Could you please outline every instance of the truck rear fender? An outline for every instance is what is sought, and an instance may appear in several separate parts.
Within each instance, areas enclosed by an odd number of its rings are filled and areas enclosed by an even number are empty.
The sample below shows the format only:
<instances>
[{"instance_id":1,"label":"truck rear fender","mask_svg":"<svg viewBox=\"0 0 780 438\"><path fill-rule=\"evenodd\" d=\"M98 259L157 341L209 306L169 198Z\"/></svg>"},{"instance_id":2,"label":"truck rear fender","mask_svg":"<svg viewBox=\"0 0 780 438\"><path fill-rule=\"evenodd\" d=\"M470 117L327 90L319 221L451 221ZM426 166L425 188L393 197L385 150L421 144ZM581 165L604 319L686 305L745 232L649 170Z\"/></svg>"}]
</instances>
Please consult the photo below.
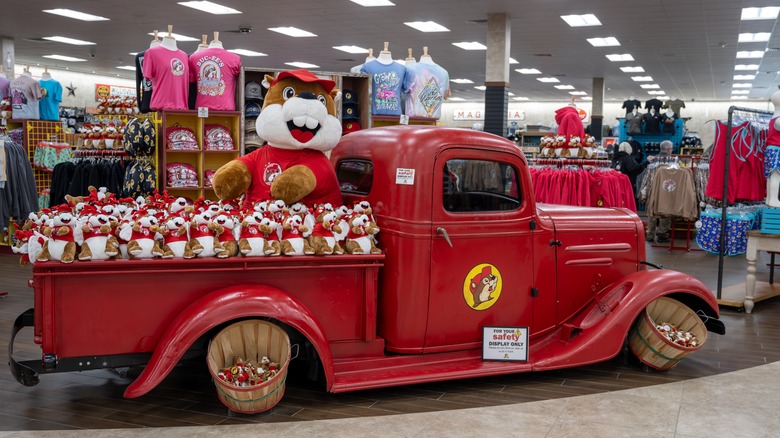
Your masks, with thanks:
<instances>
[{"instance_id":1,"label":"truck rear fender","mask_svg":"<svg viewBox=\"0 0 780 438\"><path fill-rule=\"evenodd\" d=\"M169 324L158 341L148 364L136 380L129 385L124 394L128 399L144 395L158 385L169 373L188 349L192 343L211 329L223 323L250 317L265 317L277 319L296 329L312 343L318 354L322 364L328 389L333 383L333 361L325 333L313 314L304 304L280 290L272 287L260 285L238 285L216 291L203 297L189 305Z\"/></svg>"}]
</instances>

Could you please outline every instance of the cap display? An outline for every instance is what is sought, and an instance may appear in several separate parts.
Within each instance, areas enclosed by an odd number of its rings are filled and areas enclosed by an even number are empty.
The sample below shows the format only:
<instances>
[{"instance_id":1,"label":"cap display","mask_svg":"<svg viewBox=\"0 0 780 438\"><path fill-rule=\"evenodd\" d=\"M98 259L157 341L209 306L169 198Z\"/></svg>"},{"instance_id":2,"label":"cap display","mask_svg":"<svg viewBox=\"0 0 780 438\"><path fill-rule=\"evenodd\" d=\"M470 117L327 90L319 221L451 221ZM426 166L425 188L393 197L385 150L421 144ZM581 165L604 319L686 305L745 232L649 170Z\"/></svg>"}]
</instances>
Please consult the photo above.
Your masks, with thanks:
<instances>
[{"instance_id":1,"label":"cap display","mask_svg":"<svg viewBox=\"0 0 780 438\"><path fill-rule=\"evenodd\" d=\"M262 91L262 86L258 83L253 81L245 84L245 96L244 96L246 100L263 100Z\"/></svg>"},{"instance_id":2,"label":"cap display","mask_svg":"<svg viewBox=\"0 0 780 438\"><path fill-rule=\"evenodd\" d=\"M255 102L247 102L245 106L245 116L248 117L258 117L261 112L261 106L259 103Z\"/></svg>"},{"instance_id":3,"label":"cap display","mask_svg":"<svg viewBox=\"0 0 780 438\"><path fill-rule=\"evenodd\" d=\"M352 90L344 89L342 94L343 100L343 104L358 104L357 97L355 93Z\"/></svg>"},{"instance_id":4,"label":"cap display","mask_svg":"<svg viewBox=\"0 0 780 438\"><path fill-rule=\"evenodd\" d=\"M359 112L357 104L344 104L342 108L342 120L359 120Z\"/></svg>"},{"instance_id":5,"label":"cap display","mask_svg":"<svg viewBox=\"0 0 780 438\"><path fill-rule=\"evenodd\" d=\"M359 123L355 121L351 121L347 122L342 123L342 134L346 134L351 132L358 131L362 129Z\"/></svg>"},{"instance_id":6,"label":"cap display","mask_svg":"<svg viewBox=\"0 0 780 438\"><path fill-rule=\"evenodd\" d=\"M261 146L263 145L263 141L256 132L246 132L244 138L244 142L245 146Z\"/></svg>"}]
</instances>

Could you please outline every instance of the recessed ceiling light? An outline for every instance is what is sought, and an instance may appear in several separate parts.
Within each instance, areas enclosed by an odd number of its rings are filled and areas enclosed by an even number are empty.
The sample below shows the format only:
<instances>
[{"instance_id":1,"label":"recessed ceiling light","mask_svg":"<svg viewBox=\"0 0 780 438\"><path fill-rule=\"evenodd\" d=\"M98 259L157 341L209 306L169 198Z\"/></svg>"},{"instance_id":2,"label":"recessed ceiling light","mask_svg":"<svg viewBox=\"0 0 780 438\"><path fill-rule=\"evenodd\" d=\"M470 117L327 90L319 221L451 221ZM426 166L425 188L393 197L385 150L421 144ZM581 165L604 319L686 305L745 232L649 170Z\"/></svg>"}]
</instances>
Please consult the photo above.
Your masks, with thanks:
<instances>
[{"instance_id":1,"label":"recessed ceiling light","mask_svg":"<svg viewBox=\"0 0 780 438\"><path fill-rule=\"evenodd\" d=\"M92 42L75 39L66 37L58 36L54 36L50 37L43 37L44 40L47 40L57 42L74 45L96 45L96 43Z\"/></svg>"},{"instance_id":2,"label":"recessed ceiling light","mask_svg":"<svg viewBox=\"0 0 780 438\"><path fill-rule=\"evenodd\" d=\"M485 89L486 91L486 86L475 86L474 88L478 90L484 91Z\"/></svg>"},{"instance_id":3,"label":"recessed ceiling light","mask_svg":"<svg viewBox=\"0 0 780 438\"><path fill-rule=\"evenodd\" d=\"M136 68L133 66L118 66L115 68L120 69L132 71L136 71Z\"/></svg>"},{"instance_id":4,"label":"recessed ceiling light","mask_svg":"<svg viewBox=\"0 0 780 438\"><path fill-rule=\"evenodd\" d=\"M509 59L509 63L510 65L514 64L518 64L519 62L513 58L510 57Z\"/></svg>"},{"instance_id":5,"label":"recessed ceiling light","mask_svg":"<svg viewBox=\"0 0 780 438\"><path fill-rule=\"evenodd\" d=\"M747 100L748 98L747 96L737 95L732 95L731 98L731 100Z\"/></svg>"},{"instance_id":6,"label":"recessed ceiling light","mask_svg":"<svg viewBox=\"0 0 780 438\"><path fill-rule=\"evenodd\" d=\"M460 97L451 97L446 100L451 101L464 101L466 100Z\"/></svg>"},{"instance_id":7,"label":"recessed ceiling light","mask_svg":"<svg viewBox=\"0 0 780 438\"><path fill-rule=\"evenodd\" d=\"M767 20L771 19L773 20L777 18L780 11L780 7L765 7L761 8L757 7L750 7L748 8L743 8L741 15L741 20Z\"/></svg>"},{"instance_id":8,"label":"recessed ceiling light","mask_svg":"<svg viewBox=\"0 0 780 438\"><path fill-rule=\"evenodd\" d=\"M561 17L569 26L574 27L596 26L600 26L602 24L594 14L584 14L582 15L566 15Z\"/></svg>"},{"instance_id":9,"label":"recessed ceiling light","mask_svg":"<svg viewBox=\"0 0 780 438\"><path fill-rule=\"evenodd\" d=\"M396 5L388 0L350 0L360 6L369 7L392 6Z\"/></svg>"},{"instance_id":10,"label":"recessed ceiling light","mask_svg":"<svg viewBox=\"0 0 780 438\"><path fill-rule=\"evenodd\" d=\"M759 66L758 64L739 64L735 66L735 70L739 71L743 71L758 70Z\"/></svg>"},{"instance_id":11,"label":"recessed ceiling light","mask_svg":"<svg viewBox=\"0 0 780 438\"><path fill-rule=\"evenodd\" d=\"M633 76L630 78L634 81L639 82L649 82L653 81L652 77L650 76Z\"/></svg>"},{"instance_id":12,"label":"recessed ceiling light","mask_svg":"<svg viewBox=\"0 0 780 438\"><path fill-rule=\"evenodd\" d=\"M456 43L451 43L454 45L465 50L487 50L487 47L485 45L478 42L460 42Z\"/></svg>"},{"instance_id":13,"label":"recessed ceiling light","mask_svg":"<svg viewBox=\"0 0 780 438\"><path fill-rule=\"evenodd\" d=\"M762 58L764 55L764 51L738 51L736 57L739 59L758 58Z\"/></svg>"},{"instance_id":14,"label":"recessed ceiling light","mask_svg":"<svg viewBox=\"0 0 780 438\"><path fill-rule=\"evenodd\" d=\"M539 69L531 68L525 68L521 69L515 69L515 71L521 74L527 74L525 75L532 74L541 74L541 71L537 70Z\"/></svg>"},{"instance_id":15,"label":"recessed ceiling light","mask_svg":"<svg viewBox=\"0 0 780 438\"><path fill-rule=\"evenodd\" d=\"M200 39L187 36L174 33L169 34L175 39L178 41L182 41L186 42L193 41L201 41ZM149 32L148 35L154 36L154 32ZM158 36L163 36L163 34L158 32ZM165 33L165 36L167 36L167 33Z\"/></svg>"},{"instance_id":16,"label":"recessed ceiling light","mask_svg":"<svg viewBox=\"0 0 780 438\"><path fill-rule=\"evenodd\" d=\"M581 98L582 100L587 101L592 101L593 98L589 96L585 96Z\"/></svg>"},{"instance_id":17,"label":"recessed ceiling light","mask_svg":"<svg viewBox=\"0 0 780 438\"><path fill-rule=\"evenodd\" d=\"M368 49L363 48L358 46L352 45L346 46L348 45L344 45L342 46L333 46L333 48L341 51L354 54L367 53L368 53Z\"/></svg>"},{"instance_id":18,"label":"recessed ceiling light","mask_svg":"<svg viewBox=\"0 0 780 438\"><path fill-rule=\"evenodd\" d=\"M664 95L665 93L665 91L659 90L652 90L647 92L649 93L647 94L652 95Z\"/></svg>"},{"instance_id":19,"label":"recessed ceiling light","mask_svg":"<svg viewBox=\"0 0 780 438\"><path fill-rule=\"evenodd\" d=\"M59 55L53 54L55 55L45 55L42 57L46 58L64 61L73 62L84 62L87 60L85 59L78 58L67 56Z\"/></svg>"},{"instance_id":20,"label":"recessed ceiling light","mask_svg":"<svg viewBox=\"0 0 780 438\"><path fill-rule=\"evenodd\" d=\"M769 41L770 37L771 37L771 33L765 32L760 33L740 33L738 38L738 42L741 43L760 42L764 42Z\"/></svg>"},{"instance_id":21,"label":"recessed ceiling light","mask_svg":"<svg viewBox=\"0 0 780 438\"><path fill-rule=\"evenodd\" d=\"M605 38L592 38L586 39L590 44L595 47L603 47L620 46L619 41L614 37L607 37Z\"/></svg>"},{"instance_id":22,"label":"recessed ceiling light","mask_svg":"<svg viewBox=\"0 0 780 438\"><path fill-rule=\"evenodd\" d=\"M745 95L750 94L750 90L732 90L732 95Z\"/></svg>"},{"instance_id":23,"label":"recessed ceiling light","mask_svg":"<svg viewBox=\"0 0 780 438\"><path fill-rule=\"evenodd\" d=\"M587 95L587 92L581 91L573 91L568 93L571 95L578 96L583 96Z\"/></svg>"},{"instance_id":24,"label":"recessed ceiling light","mask_svg":"<svg viewBox=\"0 0 780 438\"><path fill-rule=\"evenodd\" d=\"M735 83L731 86L733 86L733 88L752 88L752 84L748 83Z\"/></svg>"},{"instance_id":25,"label":"recessed ceiling light","mask_svg":"<svg viewBox=\"0 0 780 438\"><path fill-rule=\"evenodd\" d=\"M208 1L189 1L185 2L178 2L178 4L184 6L199 10L205 12L217 15L234 14L241 14L242 12L232 8Z\"/></svg>"},{"instance_id":26,"label":"recessed ceiling light","mask_svg":"<svg viewBox=\"0 0 780 438\"><path fill-rule=\"evenodd\" d=\"M284 64L304 69L313 68L319 68L319 66L314 64L303 62L299 62L295 61L297 62L287 62Z\"/></svg>"},{"instance_id":27,"label":"recessed ceiling light","mask_svg":"<svg viewBox=\"0 0 780 438\"><path fill-rule=\"evenodd\" d=\"M560 90L573 90L575 87L571 85L557 85L553 87Z\"/></svg>"},{"instance_id":28,"label":"recessed ceiling light","mask_svg":"<svg viewBox=\"0 0 780 438\"><path fill-rule=\"evenodd\" d=\"M542 78L537 78L538 81L545 83L555 83L560 82L560 80L554 77L540 77Z\"/></svg>"},{"instance_id":29,"label":"recessed ceiling light","mask_svg":"<svg viewBox=\"0 0 780 438\"><path fill-rule=\"evenodd\" d=\"M753 80L755 79L755 75L734 75L733 80L737 81L742 80Z\"/></svg>"},{"instance_id":30,"label":"recessed ceiling light","mask_svg":"<svg viewBox=\"0 0 780 438\"><path fill-rule=\"evenodd\" d=\"M661 87L657 84L643 84L639 86L644 89L658 89Z\"/></svg>"},{"instance_id":31,"label":"recessed ceiling light","mask_svg":"<svg viewBox=\"0 0 780 438\"><path fill-rule=\"evenodd\" d=\"M512 92L508 92L508 96L513 97L511 96L515 96L516 95Z\"/></svg>"},{"instance_id":32,"label":"recessed ceiling light","mask_svg":"<svg viewBox=\"0 0 780 438\"><path fill-rule=\"evenodd\" d=\"M104 17L76 11L69 9L59 8L57 9L43 10L43 12L80 20L85 21L108 21L109 19Z\"/></svg>"},{"instance_id":33,"label":"recessed ceiling light","mask_svg":"<svg viewBox=\"0 0 780 438\"><path fill-rule=\"evenodd\" d=\"M469 79L452 79L451 82L461 84L468 84L473 83L473 81Z\"/></svg>"},{"instance_id":34,"label":"recessed ceiling light","mask_svg":"<svg viewBox=\"0 0 780 438\"><path fill-rule=\"evenodd\" d=\"M269 30L286 35L293 37L316 37L317 35L307 31L293 27L277 27L275 28L267 28Z\"/></svg>"},{"instance_id":35,"label":"recessed ceiling light","mask_svg":"<svg viewBox=\"0 0 780 438\"><path fill-rule=\"evenodd\" d=\"M512 100L519 101L527 101L530 99L527 97L513 97Z\"/></svg>"},{"instance_id":36,"label":"recessed ceiling light","mask_svg":"<svg viewBox=\"0 0 780 438\"><path fill-rule=\"evenodd\" d=\"M433 21L416 21L414 22L404 22L404 24L422 32L449 32L449 29Z\"/></svg>"},{"instance_id":37,"label":"recessed ceiling light","mask_svg":"<svg viewBox=\"0 0 780 438\"><path fill-rule=\"evenodd\" d=\"M608 54L610 55L606 55L606 56L610 61L615 62L634 61L634 58L629 54Z\"/></svg>"},{"instance_id":38,"label":"recessed ceiling light","mask_svg":"<svg viewBox=\"0 0 780 438\"><path fill-rule=\"evenodd\" d=\"M641 73L646 71L640 66L636 66L634 67L621 67L620 70L626 73Z\"/></svg>"},{"instance_id":39,"label":"recessed ceiling light","mask_svg":"<svg viewBox=\"0 0 780 438\"><path fill-rule=\"evenodd\" d=\"M135 56L140 52L129 52L130 55Z\"/></svg>"},{"instance_id":40,"label":"recessed ceiling light","mask_svg":"<svg viewBox=\"0 0 780 438\"><path fill-rule=\"evenodd\" d=\"M258 52L252 50L244 49L238 48L240 49L229 49L228 51L235 54L251 57L253 57L268 56L268 55L264 53Z\"/></svg>"}]
</instances>

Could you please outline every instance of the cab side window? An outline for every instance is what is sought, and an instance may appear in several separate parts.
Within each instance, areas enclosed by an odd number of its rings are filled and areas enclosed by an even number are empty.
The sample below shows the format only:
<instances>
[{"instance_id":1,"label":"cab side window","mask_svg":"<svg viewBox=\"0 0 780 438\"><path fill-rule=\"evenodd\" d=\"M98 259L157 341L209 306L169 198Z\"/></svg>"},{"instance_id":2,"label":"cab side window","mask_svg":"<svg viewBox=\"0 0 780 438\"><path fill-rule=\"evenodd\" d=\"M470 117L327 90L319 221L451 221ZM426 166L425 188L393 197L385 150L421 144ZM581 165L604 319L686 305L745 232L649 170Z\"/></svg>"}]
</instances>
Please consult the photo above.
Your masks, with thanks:
<instances>
[{"instance_id":1,"label":"cab side window","mask_svg":"<svg viewBox=\"0 0 780 438\"><path fill-rule=\"evenodd\" d=\"M443 171L443 202L445 210L452 212L483 212L517 210L521 204L518 174L515 168L508 164L499 162L481 160L461 159L451 159L446 162Z\"/></svg>"},{"instance_id":2,"label":"cab side window","mask_svg":"<svg viewBox=\"0 0 780 438\"><path fill-rule=\"evenodd\" d=\"M373 179L374 169L373 165L370 161L351 159L339 162L336 171L339 184L342 192L349 193L353 193L363 195L367 195L371 190Z\"/></svg>"}]
</instances>

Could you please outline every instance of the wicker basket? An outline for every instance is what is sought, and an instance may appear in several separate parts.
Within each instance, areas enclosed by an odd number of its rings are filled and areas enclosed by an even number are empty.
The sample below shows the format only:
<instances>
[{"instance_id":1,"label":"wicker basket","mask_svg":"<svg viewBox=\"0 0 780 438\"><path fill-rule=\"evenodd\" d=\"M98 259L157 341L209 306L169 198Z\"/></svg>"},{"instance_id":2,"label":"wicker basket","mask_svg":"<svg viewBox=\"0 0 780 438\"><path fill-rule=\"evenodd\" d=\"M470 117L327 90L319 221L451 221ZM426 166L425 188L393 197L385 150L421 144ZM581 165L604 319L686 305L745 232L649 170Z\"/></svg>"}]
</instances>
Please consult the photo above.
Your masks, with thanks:
<instances>
[{"instance_id":1,"label":"wicker basket","mask_svg":"<svg viewBox=\"0 0 780 438\"><path fill-rule=\"evenodd\" d=\"M208 368L216 387L219 400L232 411L249 414L266 411L276 405L283 396L291 349L289 338L285 332L278 326L263 320L247 320L230 325L221 331L210 343L207 356ZM219 370L232 366L235 357L240 357L257 363L263 355L280 364L279 373L268 380L258 385L247 387L237 387L221 380L218 376Z\"/></svg>"},{"instance_id":2,"label":"wicker basket","mask_svg":"<svg viewBox=\"0 0 780 438\"><path fill-rule=\"evenodd\" d=\"M650 303L633 326L629 336L630 349L639 359L643 363L657 370L667 370L672 368L688 355L697 350L705 343L708 331L698 315L685 305L676 300L665 297L661 297ZM698 345L694 347L686 347L673 343L656 329L656 322L666 322L675 326L680 330L691 332L698 341Z\"/></svg>"}]
</instances>

